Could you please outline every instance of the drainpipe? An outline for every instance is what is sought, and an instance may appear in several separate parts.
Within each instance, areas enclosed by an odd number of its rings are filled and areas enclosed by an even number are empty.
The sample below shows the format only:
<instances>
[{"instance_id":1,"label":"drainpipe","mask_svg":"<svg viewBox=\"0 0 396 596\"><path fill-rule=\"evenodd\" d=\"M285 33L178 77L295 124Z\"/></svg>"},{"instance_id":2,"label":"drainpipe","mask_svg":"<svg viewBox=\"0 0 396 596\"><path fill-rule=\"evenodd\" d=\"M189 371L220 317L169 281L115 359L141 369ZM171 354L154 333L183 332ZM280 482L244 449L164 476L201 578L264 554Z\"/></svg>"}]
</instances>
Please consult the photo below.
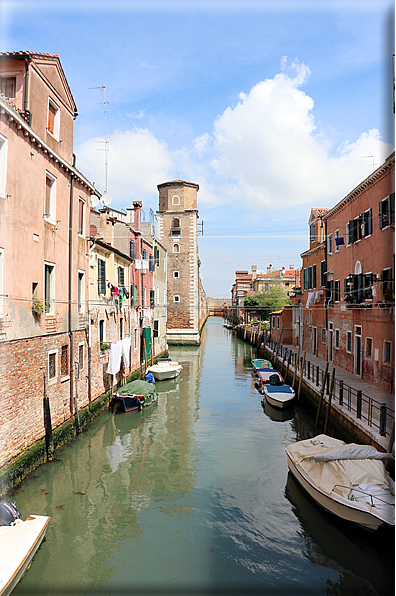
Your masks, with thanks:
<instances>
[{"instance_id":1,"label":"drainpipe","mask_svg":"<svg viewBox=\"0 0 396 596\"><path fill-rule=\"evenodd\" d=\"M28 109L28 95L29 73L29 60L27 56L25 56L25 86L24 107L24 111L29 115L29 119L28 123L30 127L31 126L32 116L31 112Z\"/></svg>"},{"instance_id":2,"label":"drainpipe","mask_svg":"<svg viewBox=\"0 0 396 596\"><path fill-rule=\"evenodd\" d=\"M91 353L92 339L91 316L90 300L89 295L90 289L91 267L90 265L91 261L92 251L95 245L95 241L94 239L92 245L89 249L88 266L88 288L89 286L88 295L88 391L89 409L91 408L92 390L92 357Z\"/></svg>"},{"instance_id":3,"label":"drainpipe","mask_svg":"<svg viewBox=\"0 0 396 596\"><path fill-rule=\"evenodd\" d=\"M73 238L73 203L74 181L74 172L71 170L70 181L70 189L69 212L69 253L68 257L69 261L68 282L68 330L70 350L70 362L69 366L70 384L70 417L73 418L73 399L74 401L73 388L74 362L73 353L73 337L71 317L72 317L72 258L73 246L72 242ZM72 166L75 167L76 159L74 153L73 155Z\"/></svg>"}]
</instances>

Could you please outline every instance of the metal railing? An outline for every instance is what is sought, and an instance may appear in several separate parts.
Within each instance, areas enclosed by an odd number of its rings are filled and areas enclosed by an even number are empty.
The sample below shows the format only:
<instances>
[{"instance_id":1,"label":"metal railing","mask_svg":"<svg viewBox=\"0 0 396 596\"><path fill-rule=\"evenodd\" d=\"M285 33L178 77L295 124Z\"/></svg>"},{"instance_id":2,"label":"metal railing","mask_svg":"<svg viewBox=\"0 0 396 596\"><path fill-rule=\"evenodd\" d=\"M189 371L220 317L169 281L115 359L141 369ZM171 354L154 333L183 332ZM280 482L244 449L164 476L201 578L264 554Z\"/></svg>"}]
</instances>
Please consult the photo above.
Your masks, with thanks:
<instances>
[{"instance_id":1,"label":"metal railing","mask_svg":"<svg viewBox=\"0 0 396 596\"><path fill-rule=\"evenodd\" d=\"M358 419L367 423L368 427L376 429L382 437L389 436L395 419L395 410L391 408L385 403L381 403L363 392L352 387L340 379L335 378L333 388L332 399L342 408L344 408ZM282 360L286 367L290 355L290 365L294 370L297 366L297 374L300 375L302 366L304 360L302 356L297 360L297 353L269 338L264 335L263 339L264 347ZM319 388L323 385L325 371L318 365L313 364L309 360L305 360L302 377L313 385ZM330 371L328 371L325 383L325 393L329 396L330 386Z\"/></svg>"}]
</instances>

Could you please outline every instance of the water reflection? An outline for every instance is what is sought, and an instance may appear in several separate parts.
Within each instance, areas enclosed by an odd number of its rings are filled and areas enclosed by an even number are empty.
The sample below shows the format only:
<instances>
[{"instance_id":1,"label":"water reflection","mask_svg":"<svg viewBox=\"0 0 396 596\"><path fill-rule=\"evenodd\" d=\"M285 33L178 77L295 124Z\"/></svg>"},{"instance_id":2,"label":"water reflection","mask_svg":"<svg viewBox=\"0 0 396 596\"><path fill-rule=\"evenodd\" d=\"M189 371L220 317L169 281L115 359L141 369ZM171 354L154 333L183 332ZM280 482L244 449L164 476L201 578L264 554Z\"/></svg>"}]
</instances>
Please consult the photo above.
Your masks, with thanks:
<instances>
[{"instance_id":1,"label":"water reflection","mask_svg":"<svg viewBox=\"0 0 396 596\"><path fill-rule=\"evenodd\" d=\"M158 382L159 402L141 412L119 413L105 412L86 433L58 453L58 461L41 467L13 496L24 517L32 512L52 516L47 536L30 569L13 594L175 594L331 594L345 596L356 593L384 596L392 585L392 553L386 543L358 533L350 533L315 509L288 481L284 445L317 434L312 420L299 406L284 418L263 408L251 372L252 347L222 327L222 319L210 318L200 347L172 347L170 356L183 365L181 377L173 382Z\"/></svg>"}]
</instances>

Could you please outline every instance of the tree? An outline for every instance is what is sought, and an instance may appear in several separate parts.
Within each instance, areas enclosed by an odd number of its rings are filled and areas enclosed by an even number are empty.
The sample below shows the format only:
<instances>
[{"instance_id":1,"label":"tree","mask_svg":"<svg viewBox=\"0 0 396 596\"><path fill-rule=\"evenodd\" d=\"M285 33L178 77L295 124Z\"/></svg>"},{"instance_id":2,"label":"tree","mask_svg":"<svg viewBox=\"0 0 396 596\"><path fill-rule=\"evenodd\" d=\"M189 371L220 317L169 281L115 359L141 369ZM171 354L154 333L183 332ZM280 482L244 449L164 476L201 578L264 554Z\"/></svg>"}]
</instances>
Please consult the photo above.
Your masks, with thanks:
<instances>
[{"instance_id":1,"label":"tree","mask_svg":"<svg viewBox=\"0 0 396 596\"><path fill-rule=\"evenodd\" d=\"M273 282L268 291L247 296L244 302L244 306L247 311L254 311L260 314L261 319L268 319L271 312L279 310L284 306L291 304L291 300L288 296L281 283L277 282Z\"/></svg>"}]
</instances>

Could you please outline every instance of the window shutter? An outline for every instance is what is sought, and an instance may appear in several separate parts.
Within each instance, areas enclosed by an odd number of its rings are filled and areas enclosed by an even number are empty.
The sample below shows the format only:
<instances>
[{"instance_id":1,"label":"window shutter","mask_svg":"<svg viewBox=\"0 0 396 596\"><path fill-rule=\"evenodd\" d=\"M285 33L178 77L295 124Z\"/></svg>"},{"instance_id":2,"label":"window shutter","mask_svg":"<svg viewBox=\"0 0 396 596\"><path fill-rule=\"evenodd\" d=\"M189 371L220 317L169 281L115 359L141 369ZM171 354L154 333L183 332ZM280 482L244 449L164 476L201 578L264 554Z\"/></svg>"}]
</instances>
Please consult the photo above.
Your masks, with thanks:
<instances>
[{"instance_id":1,"label":"window shutter","mask_svg":"<svg viewBox=\"0 0 396 596\"><path fill-rule=\"evenodd\" d=\"M389 198L389 202L390 224L395 222L395 193L392 193Z\"/></svg>"},{"instance_id":2,"label":"window shutter","mask_svg":"<svg viewBox=\"0 0 396 596\"><path fill-rule=\"evenodd\" d=\"M150 307L152 307L152 309L155 305L155 292L154 290L150 290Z\"/></svg>"},{"instance_id":3,"label":"window shutter","mask_svg":"<svg viewBox=\"0 0 396 596\"><path fill-rule=\"evenodd\" d=\"M155 266L155 259L153 255L149 255L149 270L150 272L154 272Z\"/></svg>"},{"instance_id":4,"label":"window shutter","mask_svg":"<svg viewBox=\"0 0 396 596\"><path fill-rule=\"evenodd\" d=\"M379 228L382 229L383 229L383 204L382 200L379 204Z\"/></svg>"},{"instance_id":5,"label":"window shutter","mask_svg":"<svg viewBox=\"0 0 396 596\"><path fill-rule=\"evenodd\" d=\"M312 267L312 288L316 288L316 265L315 263Z\"/></svg>"},{"instance_id":6,"label":"window shutter","mask_svg":"<svg viewBox=\"0 0 396 596\"><path fill-rule=\"evenodd\" d=\"M105 261L99 258L98 263L98 293L101 294L105 294L106 292L106 282L105 265Z\"/></svg>"},{"instance_id":7,"label":"window shutter","mask_svg":"<svg viewBox=\"0 0 396 596\"><path fill-rule=\"evenodd\" d=\"M130 241L130 257L134 262L136 259L136 244L134 241Z\"/></svg>"}]
</instances>

